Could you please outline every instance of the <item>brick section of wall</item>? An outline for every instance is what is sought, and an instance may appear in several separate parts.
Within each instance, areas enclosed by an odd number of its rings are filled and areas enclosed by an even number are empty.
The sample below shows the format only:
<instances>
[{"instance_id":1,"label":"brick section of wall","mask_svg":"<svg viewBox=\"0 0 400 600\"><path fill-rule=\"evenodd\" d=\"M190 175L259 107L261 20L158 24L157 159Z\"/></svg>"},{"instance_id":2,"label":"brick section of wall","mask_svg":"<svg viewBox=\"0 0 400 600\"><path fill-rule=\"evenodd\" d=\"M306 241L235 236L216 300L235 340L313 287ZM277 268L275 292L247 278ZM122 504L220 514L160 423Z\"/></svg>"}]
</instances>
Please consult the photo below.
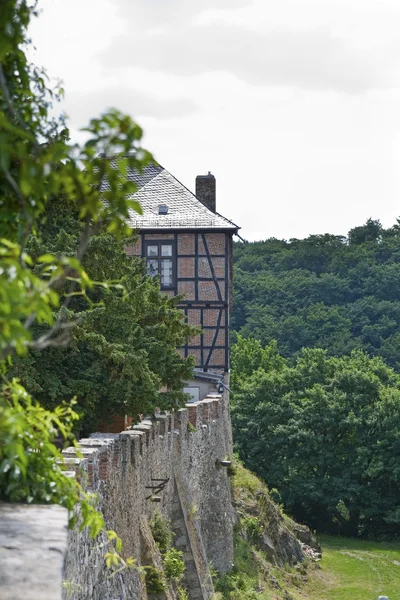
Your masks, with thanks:
<instances>
[{"instance_id":1,"label":"brick section of wall","mask_svg":"<svg viewBox=\"0 0 400 600\"><path fill-rule=\"evenodd\" d=\"M191 346L200 346L201 344L201 336L200 334L195 336L190 339L189 344Z\"/></svg>"},{"instance_id":2,"label":"brick section of wall","mask_svg":"<svg viewBox=\"0 0 400 600\"><path fill-rule=\"evenodd\" d=\"M206 254L206 252L203 241L201 237L199 237L198 246L198 255L201 256L205 256Z\"/></svg>"},{"instance_id":3,"label":"brick section of wall","mask_svg":"<svg viewBox=\"0 0 400 600\"><path fill-rule=\"evenodd\" d=\"M225 263L225 258L223 257L211 257L211 259L216 277L221 277L225 278L226 276Z\"/></svg>"},{"instance_id":4,"label":"brick section of wall","mask_svg":"<svg viewBox=\"0 0 400 600\"><path fill-rule=\"evenodd\" d=\"M201 314L200 310L196 309L189 309L188 312L188 323L191 325L197 326L201 324Z\"/></svg>"},{"instance_id":5,"label":"brick section of wall","mask_svg":"<svg viewBox=\"0 0 400 600\"><path fill-rule=\"evenodd\" d=\"M206 311L204 311L204 325L211 326L216 326L220 312L219 309L209 309ZM222 313L221 320L220 324L222 325L220 326L225 326L225 318L224 313Z\"/></svg>"},{"instance_id":6,"label":"brick section of wall","mask_svg":"<svg viewBox=\"0 0 400 600\"><path fill-rule=\"evenodd\" d=\"M210 362L210 366L214 365L219 366L224 365L225 361L225 349L223 349L215 348L212 352Z\"/></svg>"},{"instance_id":7,"label":"brick section of wall","mask_svg":"<svg viewBox=\"0 0 400 600\"><path fill-rule=\"evenodd\" d=\"M119 433L124 430L132 424L132 418L127 416L117 415L111 417L109 422L103 422L98 425L98 429L101 433L105 431L109 433Z\"/></svg>"},{"instance_id":8,"label":"brick section of wall","mask_svg":"<svg viewBox=\"0 0 400 600\"><path fill-rule=\"evenodd\" d=\"M203 334L204 340L204 344L209 346L213 343L216 329L206 329ZM217 336L215 343L216 346L225 346L225 329L221 328Z\"/></svg>"},{"instance_id":9,"label":"brick section of wall","mask_svg":"<svg viewBox=\"0 0 400 600\"><path fill-rule=\"evenodd\" d=\"M190 254L195 255L195 235L192 233L188 234L182 233L178 233L178 255L183 254Z\"/></svg>"},{"instance_id":10,"label":"brick section of wall","mask_svg":"<svg viewBox=\"0 0 400 600\"><path fill-rule=\"evenodd\" d=\"M140 565L159 564L154 545L149 539L147 522L156 508L172 520L173 528L182 535L174 542L183 549L187 567L186 578L191 600L209 600L213 592L207 565L211 563L222 572L229 570L233 559L233 518L230 495L230 485L226 469L219 467L218 461L232 453L228 398L224 395L208 397L201 402L189 404L174 414L159 414L154 422L145 420L119 435L101 434L80 441L82 457L78 457L74 447L66 449L64 455L70 474L78 477L85 486L99 495L99 507L104 516L106 529L115 529L122 539L124 556L134 556ZM110 577L103 560L107 547L103 539L92 540L86 532L77 529L70 533L64 580L69 581L68 600L99 600L119 598L146 598L142 580L137 571L123 571L116 577ZM162 501L154 503L146 499L151 493L152 478L167 479L166 487L158 495ZM195 517L191 516L191 506L197 506ZM170 590L165 597L173 600L174 596Z\"/></svg>"},{"instance_id":11,"label":"brick section of wall","mask_svg":"<svg viewBox=\"0 0 400 600\"><path fill-rule=\"evenodd\" d=\"M199 300L205 301L218 301L219 299L215 283L212 280L208 282L204 281L199 282Z\"/></svg>"},{"instance_id":12,"label":"brick section of wall","mask_svg":"<svg viewBox=\"0 0 400 600\"><path fill-rule=\"evenodd\" d=\"M195 300L195 285L193 281L179 281L178 284L178 294L180 295L184 295L185 299L188 300Z\"/></svg>"},{"instance_id":13,"label":"brick section of wall","mask_svg":"<svg viewBox=\"0 0 400 600\"><path fill-rule=\"evenodd\" d=\"M204 278L211 278L213 277L210 266L209 261L207 257L198 257L198 269L199 277Z\"/></svg>"},{"instance_id":14,"label":"brick section of wall","mask_svg":"<svg viewBox=\"0 0 400 600\"><path fill-rule=\"evenodd\" d=\"M128 246L125 249L126 254L129 256L141 256L142 252L142 244L141 237L139 237L136 243Z\"/></svg>"},{"instance_id":15,"label":"brick section of wall","mask_svg":"<svg viewBox=\"0 0 400 600\"><path fill-rule=\"evenodd\" d=\"M211 255L218 254L225 255L225 234L221 233L206 233L205 236L208 248L208 250Z\"/></svg>"},{"instance_id":16,"label":"brick section of wall","mask_svg":"<svg viewBox=\"0 0 400 600\"><path fill-rule=\"evenodd\" d=\"M177 265L177 274L178 278L189 278L187 277L194 278L195 276L195 259L188 257L178 258Z\"/></svg>"}]
</instances>

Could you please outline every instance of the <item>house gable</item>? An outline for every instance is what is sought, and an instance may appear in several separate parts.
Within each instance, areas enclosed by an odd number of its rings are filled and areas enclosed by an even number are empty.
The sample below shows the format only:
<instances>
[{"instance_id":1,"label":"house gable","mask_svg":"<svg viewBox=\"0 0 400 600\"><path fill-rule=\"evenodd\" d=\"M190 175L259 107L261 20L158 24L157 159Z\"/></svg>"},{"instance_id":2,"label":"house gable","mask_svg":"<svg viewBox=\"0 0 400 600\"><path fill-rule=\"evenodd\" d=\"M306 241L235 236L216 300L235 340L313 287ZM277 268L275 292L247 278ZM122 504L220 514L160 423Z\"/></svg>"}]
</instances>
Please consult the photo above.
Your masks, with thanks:
<instances>
[{"instance_id":1,"label":"house gable","mask_svg":"<svg viewBox=\"0 0 400 600\"><path fill-rule=\"evenodd\" d=\"M161 282L161 289L170 296L179 294L184 298L178 303L189 324L202 326L202 331L179 350L183 356L194 355L197 369L222 374L229 370L229 322L231 286L232 236L239 228L220 214L212 211L170 173L158 165L146 168L142 174L129 175L140 187L132 197L142 205L143 214L131 213L130 225L140 231L140 239L136 245L127 248L128 254L142 256L146 261L149 274L159 274Z\"/></svg>"}]
</instances>

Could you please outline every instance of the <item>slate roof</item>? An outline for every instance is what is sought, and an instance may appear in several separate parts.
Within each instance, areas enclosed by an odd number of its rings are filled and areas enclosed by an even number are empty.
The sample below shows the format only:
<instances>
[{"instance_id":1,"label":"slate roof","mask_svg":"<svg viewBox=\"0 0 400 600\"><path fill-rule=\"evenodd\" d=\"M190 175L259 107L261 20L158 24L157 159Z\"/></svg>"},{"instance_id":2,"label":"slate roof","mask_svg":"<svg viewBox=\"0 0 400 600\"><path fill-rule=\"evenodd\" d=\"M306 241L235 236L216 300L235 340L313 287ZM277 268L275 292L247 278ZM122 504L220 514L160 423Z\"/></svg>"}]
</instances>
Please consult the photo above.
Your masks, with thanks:
<instances>
[{"instance_id":1,"label":"slate roof","mask_svg":"<svg viewBox=\"0 0 400 600\"><path fill-rule=\"evenodd\" d=\"M135 181L138 186L138 191L131 197L139 202L143 210L143 216L131 210L130 227L141 230L150 229L192 229L196 228L237 231L239 227L221 215L210 210L191 192L169 172L160 165L150 165L145 167L142 173L130 170L128 174L129 179ZM168 214L159 216L158 211L159 205L168 205Z\"/></svg>"}]
</instances>

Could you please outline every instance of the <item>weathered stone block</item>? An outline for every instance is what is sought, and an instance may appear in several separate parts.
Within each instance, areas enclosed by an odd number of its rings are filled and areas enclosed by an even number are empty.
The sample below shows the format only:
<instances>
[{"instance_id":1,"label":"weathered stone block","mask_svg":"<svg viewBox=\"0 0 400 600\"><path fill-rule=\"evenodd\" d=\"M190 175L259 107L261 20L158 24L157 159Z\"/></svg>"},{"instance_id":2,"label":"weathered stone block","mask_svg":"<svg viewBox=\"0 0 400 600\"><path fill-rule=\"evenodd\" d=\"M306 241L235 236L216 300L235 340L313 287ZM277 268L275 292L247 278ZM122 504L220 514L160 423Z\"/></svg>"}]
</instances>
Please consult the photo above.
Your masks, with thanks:
<instances>
[{"instance_id":1,"label":"weathered stone block","mask_svg":"<svg viewBox=\"0 0 400 600\"><path fill-rule=\"evenodd\" d=\"M61 600L62 590L62 572L67 543L67 532L68 514L66 509L58 506L24 505L16 504L0 504L0 600Z\"/></svg>"}]
</instances>

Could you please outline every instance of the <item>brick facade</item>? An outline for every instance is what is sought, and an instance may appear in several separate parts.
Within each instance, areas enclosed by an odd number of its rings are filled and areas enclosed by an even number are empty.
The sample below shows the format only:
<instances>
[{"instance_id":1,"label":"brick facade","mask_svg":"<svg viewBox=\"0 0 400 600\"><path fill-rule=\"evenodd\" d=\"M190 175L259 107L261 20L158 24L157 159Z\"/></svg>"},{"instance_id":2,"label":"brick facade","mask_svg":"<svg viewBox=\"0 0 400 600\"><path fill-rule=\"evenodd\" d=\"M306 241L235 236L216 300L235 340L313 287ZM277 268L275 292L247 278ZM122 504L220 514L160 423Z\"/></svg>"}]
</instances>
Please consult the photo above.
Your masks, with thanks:
<instances>
[{"instance_id":1,"label":"brick facade","mask_svg":"<svg viewBox=\"0 0 400 600\"><path fill-rule=\"evenodd\" d=\"M174 241L176 250L175 263L175 276L174 289L167 291L168 295L178 294L184 296L179 306L190 324L203 326L203 333L194 337L182 350L183 356L194 355L196 362L196 368L224 373L228 370L229 324L229 308L231 292L231 244L232 232L210 232L198 230L189 232L141 232L140 241L126 249L129 255L144 256L145 241Z\"/></svg>"}]
</instances>

